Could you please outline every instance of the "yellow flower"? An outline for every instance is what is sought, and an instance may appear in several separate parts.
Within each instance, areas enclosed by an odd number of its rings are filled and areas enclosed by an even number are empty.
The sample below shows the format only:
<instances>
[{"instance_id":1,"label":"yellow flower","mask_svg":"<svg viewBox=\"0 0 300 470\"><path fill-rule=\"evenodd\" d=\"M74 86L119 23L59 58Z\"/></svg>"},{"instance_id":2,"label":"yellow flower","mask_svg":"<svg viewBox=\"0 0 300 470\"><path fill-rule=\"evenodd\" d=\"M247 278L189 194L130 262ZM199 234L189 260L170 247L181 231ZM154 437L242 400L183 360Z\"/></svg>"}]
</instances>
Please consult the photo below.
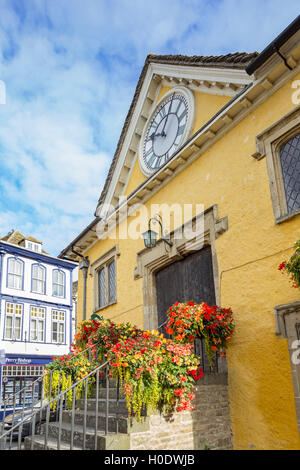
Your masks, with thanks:
<instances>
[{"instance_id":1,"label":"yellow flower","mask_svg":"<svg viewBox=\"0 0 300 470\"><path fill-rule=\"evenodd\" d=\"M159 335L159 332L156 330L152 330L151 333L152 335L157 336Z\"/></svg>"}]
</instances>

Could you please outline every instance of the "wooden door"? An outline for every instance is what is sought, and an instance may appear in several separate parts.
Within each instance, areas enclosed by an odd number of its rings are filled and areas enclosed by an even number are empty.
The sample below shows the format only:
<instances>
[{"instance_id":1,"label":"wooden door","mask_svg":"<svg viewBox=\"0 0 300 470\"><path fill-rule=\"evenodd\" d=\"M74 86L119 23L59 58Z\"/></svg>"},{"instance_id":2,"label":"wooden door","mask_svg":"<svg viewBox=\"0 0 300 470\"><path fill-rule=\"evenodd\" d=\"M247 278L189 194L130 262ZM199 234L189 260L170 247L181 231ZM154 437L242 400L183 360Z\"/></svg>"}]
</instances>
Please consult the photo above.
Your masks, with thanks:
<instances>
[{"instance_id":1,"label":"wooden door","mask_svg":"<svg viewBox=\"0 0 300 470\"><path fill-rule=\"evenodd\" d=\"M171 305L176 301L180 302L193 301L199 303L204 301L211 305L215 305L215 292L211 251L211 247L207 246L201 250L189 255L182 260L177 261L156 273L156 288L157 298L158 320L158 326L167 320L166 312Z\"/></svg>"},{"instance_id":2,"label":"wooden door","mask_svg":"<svg viewBox=\"0 0 300 470\"><path fill-rule=\"evenodd\" d=\"M156 285L157 301L158 321L159 329L165 334L164 328L167 317L166 313L169 307L176 301L181 302L193 301L199 303L204 301L210 305L216 305L212 258L211 247L207 246L202 249L185 257L184 259L177 261L161 270L156 273ZM202 365L207 371L209 370L207 358L205 353L203 341L196 341L196 352L202 357Z\"/></svg>"}]
</instances>

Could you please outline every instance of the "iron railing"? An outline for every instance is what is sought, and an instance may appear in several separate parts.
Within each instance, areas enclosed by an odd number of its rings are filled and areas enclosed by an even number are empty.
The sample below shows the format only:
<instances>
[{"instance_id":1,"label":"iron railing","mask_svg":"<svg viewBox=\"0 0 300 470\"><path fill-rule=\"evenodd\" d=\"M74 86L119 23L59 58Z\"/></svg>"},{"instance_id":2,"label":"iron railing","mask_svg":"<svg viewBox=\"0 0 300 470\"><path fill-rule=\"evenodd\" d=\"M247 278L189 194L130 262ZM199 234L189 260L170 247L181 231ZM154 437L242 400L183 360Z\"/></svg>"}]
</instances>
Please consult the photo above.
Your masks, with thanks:
<instances>
[{"instance_id":1,"label":"iron railing","mask_svg":"<svg viewBox=\"0 0 300 470\"><path fill-rule=\"evenodd\" d=\"M220 356L218 352L216 352L212 360L213 366L211 367L208 360L205 348L204 338L195 338L194 343L194 351L195 355L199 356L200 362L200 366L205 374L214 374L223 373L227 371L227 367L226 360ZM168 319L158 326L158 332L163 333L166 338L172 338L166 331L166 326L168 322Z\"/></svg>"},{"instance_id":2,"label":"iron railing","mask_svg":"<svg viewBox=\"0 0 300 470\"><path fill-rule=\"evenodd\" d=\"M57 391L57 395L52 399L53 372L58 369L50 370L49 388L46 392L42 381L42 396L38 403L33 403L34 387L32 387L32 407L25 407L25 393L23 393L23 409L16 414L16 407L13 408L13 412L8 415L4 414L3 420L0 429L0 448L10 450L14 448L20 450L25 448L34 450L36 441L40 449L56 448L58 451L62 448L72 450L76 448L82 449L91 448L95 449L99 448L99 433L105 436L111 431L117 434L119 429L119 415L120 392L119 379L114 389L110 388L109 371L109 365L108 360L98 366L90 373L66 389ZM89 385L93 386L95 398L90 401L88 393ZM83 353L90 354L95 345L72 357L77 357ZM67 406L68 396L72 392L72 403L71 408ZM102 390L101 399L99 399L100 388ZM81 393L77 394L80 386Z\"/></svg>"},{"instance_id":3,"label":"iron railing","mask_svg":"<svg viewBox=\"0 0 300 470\"><path fill-rule=\"evenodd\" d=\"M2 420L0 422L0 433L3 426L3 422L9 412L14 413L20 409L25 408L26 401L25 400L26 391L31 389L32 398L31 402L33 407L34 403L34 390L37 386L39 387L41 382L43 378L43 375L41 375L29 385L26 385L21 389L10 395L5 399L1 405ZM83 355L88 355L88 358L91 360L92 349L96 349L96 356L98 356L98 342L96 344L74 355L71 360L78 358ZM42 393L38 393L38 399L35 401L38 402L41 398ZM57 369L52 369L53 371L59 369L59 367L55 368ZM21 405L17 404L21 403Z\"/></svg>"},{"instance_id":4,"label":"iron railing","mask_svg":"<svg viewBox=\"0 0 300 470\"><path fill-rule=\"evenodd\" d=\"M79 380L67 389L63 391L58 389L56 397L52 398L53 373L60 368L53 369L49 372L49 389L46 394L43 380L41 395L38 400L34 400L34 391L36 384L40 385L41 377L37 379L31 384L32 402L31 406L25 406L25 393L28 386L11 396L4 402L3 419L0 425L0 448L5 449L10 449L15 448L20 449L24 448L23 438L26 436L31 436L30 448L33 448L33 437L36 433L44 432L44 448L48 448L49 423L53 422L58 423L58 430L57 447L59 450L61 443L61 435L63 418L66 413L71 413L71 430L70 449L73 449L75 411L77 408L78 400L83 408L82 447L84 449L86 445L87 427L88 387L89 383L94 382L94 391L96 395L94 401L95 407L94 412L96 431L98 426L99 403L105 407L101 412L101 417L102 421L101 426L105 435L108 433L108 426L110 415L109 404L110 406L109 369L109 364L106 362L97 367L85 377ZM120 395L119 379L114 394L116 400L115 407L116 413L114 431L118 434L118 426L119 422L118 417ZM98 357L98 343L73 356L72 360L77 358L83 354L87 355L91 359L92 349L96 350L96 357ZM67 394L72 392L72 406L71 410L67 411ZM99 402L99 387L101 384L101 389L105 385L106 391L104 389L105 396L102 395L102 402ZM20 396L23 396L22 409L17 409L16 403L20 401ZM79 397L77 391L80 384L82 387L82 391ZM13 398L13 406L8 410L7 405L11 402ZM97 432L95 434L95 445L96 447ZM103 415L105 415L104 424L103 421ZM103 376L105 379L105 384L103 382ZM13 442L17 439L17 443Z\"/></svg>"}]
</instances>

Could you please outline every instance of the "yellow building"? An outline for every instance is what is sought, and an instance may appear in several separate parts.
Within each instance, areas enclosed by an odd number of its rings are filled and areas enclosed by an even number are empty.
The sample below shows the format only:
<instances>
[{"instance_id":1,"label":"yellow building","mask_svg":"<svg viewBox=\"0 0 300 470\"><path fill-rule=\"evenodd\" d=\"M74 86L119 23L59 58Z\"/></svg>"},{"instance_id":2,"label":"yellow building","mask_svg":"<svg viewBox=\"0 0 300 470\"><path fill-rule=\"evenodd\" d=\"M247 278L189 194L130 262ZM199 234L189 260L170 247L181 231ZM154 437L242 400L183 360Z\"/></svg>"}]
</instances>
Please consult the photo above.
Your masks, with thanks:
<instances>
[{"instance_id":1,"label":"yellow building","mask_svg":"<svg viewBox=\"0 0 300 470\"><path fill-rule=\"evenodd\" d=\"M292 288L288 278L278 271L278 265L293 253L293 245L300 235L300 22L299 17L259 54L238 53L215 57L158 56L150 55L146 58L93 221L60 255L89 262L85 284L82 269L79 273L78 321L95 313L116 321L129 321L141 328L163 328L166 308L176 300L201 300L232 308L237 329L228 347L227 359L231 425L234 449L300 449L300 367L295 360L295 340L300 339L300 307L299 290ZM142 234L148 230L161 232L158 220L162 223L164 232L158 236L156 245L146 249Z\"/></svg>"}]
</instances>

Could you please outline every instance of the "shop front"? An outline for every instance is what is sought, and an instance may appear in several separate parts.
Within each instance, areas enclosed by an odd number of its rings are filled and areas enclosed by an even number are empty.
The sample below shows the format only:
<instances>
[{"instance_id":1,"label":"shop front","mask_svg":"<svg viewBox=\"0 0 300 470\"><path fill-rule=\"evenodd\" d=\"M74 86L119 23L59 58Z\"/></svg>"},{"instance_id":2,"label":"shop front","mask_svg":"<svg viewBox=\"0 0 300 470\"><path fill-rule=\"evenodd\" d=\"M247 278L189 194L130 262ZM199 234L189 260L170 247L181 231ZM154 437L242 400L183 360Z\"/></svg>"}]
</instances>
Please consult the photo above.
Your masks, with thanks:
<instances>
[{"instance_id":1,"label":"shop front","mask_svg":"<svg viewBox=\"0 0 300 470\"><path fill-rule=\"evenodd\" d=\"M40 356L22 356L10 354L6 356L2 350L1 358L0 377L0 401L1 405L0 410L0 419L2 419L6 402L6 414L15 411L24 407L28 407L37 402L41 399L42 385L42 377L45 365L52 361L52 357Z\"/></svg>"}]
</instances>

